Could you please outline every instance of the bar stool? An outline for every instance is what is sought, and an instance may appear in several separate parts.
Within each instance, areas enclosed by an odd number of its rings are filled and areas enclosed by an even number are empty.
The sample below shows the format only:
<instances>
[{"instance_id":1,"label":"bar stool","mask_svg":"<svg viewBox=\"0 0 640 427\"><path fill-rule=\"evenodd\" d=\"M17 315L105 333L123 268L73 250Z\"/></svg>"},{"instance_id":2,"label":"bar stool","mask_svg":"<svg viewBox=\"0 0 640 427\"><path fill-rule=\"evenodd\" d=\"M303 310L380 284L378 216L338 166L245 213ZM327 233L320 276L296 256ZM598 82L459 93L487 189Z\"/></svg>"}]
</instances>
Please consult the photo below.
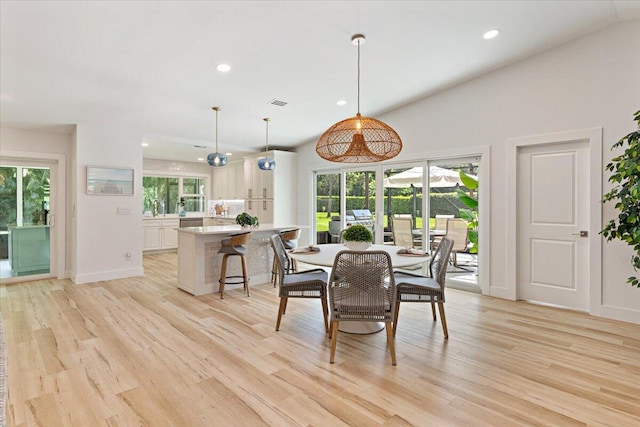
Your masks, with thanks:
<instances>
[{"instance_id":1,"label":"bar stool","mask_svg":"<svg viewBox=\"0 0 640 427\"><path fill-rule=\"evenodd\" d=\"M244 233L232 235L228 238L222 240L220 250L217 252L224 254L223 256L219 282L220 284L220 297L223 299L224 288L226 283L233 284L243 283L248 296L250 296L249 287L249 278L247 273L246 258L245 256L247 249L244 245L251 239L251 232L246 232ZM228 256L239 256L241 259L242 275L226 276ZM228 281L226 279L241 279L243 280Z\"/></svg>"},{"instance_id":2,"label":"bar stool","mask_svg":"<svg viewBox=\"0 0 640 427\"><path fill-rule=\"evenodd\" d=\"M283 243L285 250L293 249L297 247L295 240L299 238L301 229L297 228L299 229L294 229L282 231L279 233ZM272 277L273 285L275 288L277 283L278 277L278 265L274 255L274 259L272 269ZM291 259L289 264L290 266L290 271L284 273L286 274L297 271L297 267L295 263L295 260Z\"/></svg>"}]
</instances>

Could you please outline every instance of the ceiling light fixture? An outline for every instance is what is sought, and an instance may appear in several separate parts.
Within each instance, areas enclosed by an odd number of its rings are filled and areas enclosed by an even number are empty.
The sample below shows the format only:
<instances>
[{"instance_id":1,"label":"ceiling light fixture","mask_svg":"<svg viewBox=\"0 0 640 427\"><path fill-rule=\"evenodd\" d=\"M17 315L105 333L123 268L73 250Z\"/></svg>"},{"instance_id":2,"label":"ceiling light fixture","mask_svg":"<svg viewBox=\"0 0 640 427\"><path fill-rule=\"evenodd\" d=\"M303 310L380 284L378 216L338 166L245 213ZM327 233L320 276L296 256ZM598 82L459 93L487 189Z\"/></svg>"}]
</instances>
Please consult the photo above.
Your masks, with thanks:
<instances>
[{"instance_id":1,"label":"ceiling light fixture","mask_svg":"<svg viewBox=\"0 0 640 427\"><path fill-rule=\"evenodd\" d=\"M357 88L358 110L356 116L338 122L325 131L317 142L316 151L320 157L333 162L354 163L364 163L384 161L392 158L398 155L402 148L402 142L398 134L391 127L380 121L370 117L361 116L360 111L360 45L366 40L363 34L357 34L352 37L352 43L358 47L358 59Z\"/></svg>"},{"instance_id":2,"label":"ceiling light fixture","mask_svg":"<svg viewBox=\"0 0 640 427\"><path fill-rule=\"evenodd\" d=\"M218 112L222 109L219 107L211 107L215 112L216 119L215 128L215 140L216 148L215 153L211 153L207 156L207 160L208 164L212 166L217 167L225 166L227 163L227 156L223 154L218 151Z\"/></svg>"},{"instance_id":3,"label":"ceiling light fixture","mask_svg":"<svg viewBox=\"0 0 640 427\"><path fill-rule=\"evenodd\" d=\"M276 165L274 158L269 158L268 153L268 131L270 118L264 118L266 125L266 136L265 153L265 157L258 160L258 165L259 169L263 170L268 171L274 170Z\"/></svg>"},{"instance_id":4,"label":"ceiling light fixture","mask_svg":"<svg viewBox=\"0 0 640 427\"><path fill-rule=\"evenodd\" d=\"M339 106L343 106L346 105L347 101L345 100L340 100L335 103Z\"/></svg>"},{"instance_id":5,"label":"ceiling light fixture","mask_svg":"<svg viewBox=\"0 0 640 427\"><path fill-rule=\"evenodd\" d=\"M230 71L231 67L230 65L226 64L220 64L216 66L216 69L220 72L226 72Z\"/></svg>"},{"instance_id":6,"label":"ceiling light fixture","mask_svg":"<svg viewBox=\"0 0 640 427\"><path fill-rule=\"evenodd\" d=\"M492 39L498 36L500 32L500 30L498 29L493 29L484 33L483 38L489 40L487 39Z\"/></svg>"}]
</instances>

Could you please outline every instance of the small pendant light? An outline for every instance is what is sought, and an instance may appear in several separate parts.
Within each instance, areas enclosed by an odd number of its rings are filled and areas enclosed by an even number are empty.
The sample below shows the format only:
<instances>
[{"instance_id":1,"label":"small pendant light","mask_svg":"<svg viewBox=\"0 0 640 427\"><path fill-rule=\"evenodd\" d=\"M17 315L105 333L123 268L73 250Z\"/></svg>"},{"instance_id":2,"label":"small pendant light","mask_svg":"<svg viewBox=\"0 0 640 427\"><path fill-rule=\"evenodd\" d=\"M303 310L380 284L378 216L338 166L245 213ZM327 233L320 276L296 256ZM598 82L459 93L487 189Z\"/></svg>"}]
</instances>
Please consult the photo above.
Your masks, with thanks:
<instances>
[{"instance_id":1,"label":"small pendant light","mask_svg":"<svg viewBox=\"0 0 640 427\"><path fill-rule=\"evenodd\" d=\"M275 169L276 163L273 158L269 158L268 151L268 130L270 118L264 118L266 125L266 138L265 153L265 157L258 160L258 166L260 170L270 171Z\"/></svg>"},{"instance_id":2,"label":"small pendant light","mask_svg":"<svg viewBox=\"0 0 640 427\"><path fill-rule=\"evenodd\" d=\"M219 107L211 107L215 112L216 119L215 128L215 138L216 148L215 153L211 153L207 156L207 160L208 164L214 167L219 167L227 165L227 155L223 154L218 151L218 112L222 109Z\"/></svg>"}]
</instances>

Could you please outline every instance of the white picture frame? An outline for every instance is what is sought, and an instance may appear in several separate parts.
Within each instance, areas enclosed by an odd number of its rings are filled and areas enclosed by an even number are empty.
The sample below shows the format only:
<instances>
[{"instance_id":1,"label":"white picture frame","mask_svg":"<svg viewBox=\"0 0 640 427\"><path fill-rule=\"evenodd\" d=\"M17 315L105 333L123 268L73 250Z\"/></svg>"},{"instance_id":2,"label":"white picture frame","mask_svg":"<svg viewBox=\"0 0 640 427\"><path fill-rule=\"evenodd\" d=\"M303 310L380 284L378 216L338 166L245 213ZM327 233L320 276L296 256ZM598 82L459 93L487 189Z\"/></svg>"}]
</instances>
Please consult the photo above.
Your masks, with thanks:
<instances>
[{"instance_id":1,"label":"white picture frame","mask_svg":"<svg viewBox=\"0 0 640 427\"><path fill-rule=\"evenodd\" d=\"M130 196L134 194L134 169L128 168L121 168L94 166L87 166L87 177L86 181L87 189L87 194L92 195L117 196Z\"/></svg>"}]
</instances>

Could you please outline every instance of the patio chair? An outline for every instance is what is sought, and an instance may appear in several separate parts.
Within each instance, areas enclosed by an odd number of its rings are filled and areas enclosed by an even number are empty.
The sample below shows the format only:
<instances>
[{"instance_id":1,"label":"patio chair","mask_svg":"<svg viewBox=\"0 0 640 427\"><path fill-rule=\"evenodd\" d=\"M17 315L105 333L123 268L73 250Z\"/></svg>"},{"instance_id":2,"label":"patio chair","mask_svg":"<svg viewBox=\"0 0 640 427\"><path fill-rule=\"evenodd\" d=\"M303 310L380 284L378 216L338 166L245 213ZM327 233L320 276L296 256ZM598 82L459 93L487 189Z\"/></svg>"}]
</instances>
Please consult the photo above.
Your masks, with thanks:
<instances>
[{"instance_id":1,"label":"patio chair","mask_svg":"<svg viewBox=\"0 0 640 427\"><path fill-rule=\"evenodd\" d=\"M411 217L395 217L395 215L392 219L392 226L393 242L395 246L399 246L407 248L414 248L413 233L413 222Z\"/></svg>"},{"instance_id":2,"label":"patio chair","mask_svg":"<svg viewBox=\"0 0 640 427\"><path fill-rule=\"evenodd\" d=\"M325 327L325 331L329 332L328 317L327 294L327 282L328 276L327 272L320 268L316 269L298 272L291 272L290 265L290 259L287 257L282 239L279 234L275 234L270 237L271 245L274 251L276 261L278 265L277 272L279 276L278 280L280 301L276 324L276 330L278 332L282 316L286 313L286 309L288 298L317 298L321 300Z\"/></svg>"},{"instance_id":3,"label":"patio chair","mask_svg":"<svg viewBox=\"0 0 640 427\"><path fill-rule=\"evenodd\" d=\"M399 311L401 302L417 302L430 303L432 310L433 320L436 321L436 317L435 304L438 304L445 339L448 339L448 332L444 308L445 296L445 283L448 259L451 253L454 242L445 236L442 240L434 254L429 267L430 273L429 277L398 271L394 271L394 276L396 284L396 294L393 331L395 336L397 330Z\"/></svg>"},{"instance_id":4,"label":"patio chair","mask_svg":"<svg viewBox=\"0 0 640 427\"><path fill-rule=\"evenodd\" d=\"M447 228L446 237L453 240L454 242L450 258L451 263L454 267L462 269L462 270L471 271L458 263L457 253L468 253L469 249L468 230L468 226L466 221L460 218L452 218L447 220Z\"/></svg>"},{"instance_id":5,"label":"patio chair","mask_svg":"<svg viewBox=\"0 0 640 427\"><path fill-rule=\"evenodd\" d=\"M454 218L454 215L435 215L435 224L433 230L437 230L441 232L446 232L447 228L447 223L448 219ZM437 236L432 236L430 240L430 249L433 253L437 247L443 236L441 234Z\"/></svg>"},{"instance_id":6,"label":"patio chair","mask_svg":"<svg viewBox=\"0 0 640 427\"><path fill-rule=\"evenodd\" d=\"M384 322L387 335L387 340L391 355L392 364L396 366L396 360L392 325L394 320L395 286L390 255L386 251L341 251L335 256L329 287L329 300L331 315L331 328L330 332L331 344L330 363L334 363L334 359L338 333L339 323L352 321L363 322Z\"/></svg>"}]
</instances>

